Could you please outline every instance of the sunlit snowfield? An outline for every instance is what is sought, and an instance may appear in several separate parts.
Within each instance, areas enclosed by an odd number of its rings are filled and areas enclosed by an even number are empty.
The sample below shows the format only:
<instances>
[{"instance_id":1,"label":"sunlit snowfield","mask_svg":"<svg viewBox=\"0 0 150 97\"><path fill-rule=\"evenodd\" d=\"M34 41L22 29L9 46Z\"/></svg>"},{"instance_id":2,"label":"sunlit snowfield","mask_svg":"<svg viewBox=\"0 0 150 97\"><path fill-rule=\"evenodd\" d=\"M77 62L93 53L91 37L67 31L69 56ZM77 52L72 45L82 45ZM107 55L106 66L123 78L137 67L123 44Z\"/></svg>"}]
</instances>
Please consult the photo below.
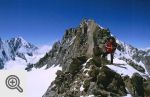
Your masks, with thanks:
<instances>
[{"instance_id":1,"label":"sunlit snowfield","mask_svg":"<svg viewBox=\"0 0 150 97\"><path fill-rule=\"evenodd\" d=\"M56 67L52 67L46 70L45 71L45 67L44 67L40 69L34 69L30 72L28 72L27 79L27 94L28 92L27 96L28 95L27 97L42 97L47 90L53 80L55 79L57 70L61 70L61 67L57 66Z\"/></svg>"}]
</instances>

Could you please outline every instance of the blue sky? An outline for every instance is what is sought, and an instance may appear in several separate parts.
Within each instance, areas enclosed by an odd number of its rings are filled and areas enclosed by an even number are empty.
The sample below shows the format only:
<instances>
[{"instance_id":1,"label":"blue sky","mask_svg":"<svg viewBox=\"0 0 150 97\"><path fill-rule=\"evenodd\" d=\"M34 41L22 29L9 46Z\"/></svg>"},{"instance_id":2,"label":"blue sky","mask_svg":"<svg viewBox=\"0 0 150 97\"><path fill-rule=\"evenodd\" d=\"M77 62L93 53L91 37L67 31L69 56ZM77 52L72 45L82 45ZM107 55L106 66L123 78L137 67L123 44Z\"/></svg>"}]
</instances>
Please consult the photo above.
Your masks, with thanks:
<instances>
[{"instance_id":1,"label":"blue sky","mask_svg":"<svg viewBox=\"0 0 150 97\"><path fill-rule=\"evenodd\" d=\"M99 24L104 27L109 28L111 32L121 40L134 46L139 48L143 48L150 47L150 38L149 40L150 32L150 0L0 0L0 36L3 40L8 39L12 37L21 36L28 41L36 45L50 44L57 40L61 39L66 29L78 26L82 18L86 18L93 19Z\"/></svg>"}]
</instances>

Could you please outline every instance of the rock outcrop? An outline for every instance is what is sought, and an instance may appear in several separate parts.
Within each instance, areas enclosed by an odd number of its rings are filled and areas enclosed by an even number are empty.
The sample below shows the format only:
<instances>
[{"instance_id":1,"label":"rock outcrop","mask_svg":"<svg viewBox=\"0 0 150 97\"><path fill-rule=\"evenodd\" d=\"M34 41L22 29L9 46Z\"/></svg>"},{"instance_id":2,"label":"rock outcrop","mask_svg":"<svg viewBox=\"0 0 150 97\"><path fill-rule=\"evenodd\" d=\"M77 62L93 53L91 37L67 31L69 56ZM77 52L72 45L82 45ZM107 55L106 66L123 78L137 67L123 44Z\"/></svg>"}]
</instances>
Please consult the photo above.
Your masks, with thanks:
<instances>
[{"instance_id":1,"label":"rock outcrop","mask_svg":"<svg viewBox=\"0 0 150 97\"><path fill-rule=\"evenodd\" d=\"M28 66L31 67L40 68L46 65L48 69L49 68L54 65L58 65L62 67L62 71L58 70L56 74L57 76L53 82L51 84L46 92L43 96L44 97L76 97L94 95L94 97L119 97L127 95L129 93L134 96L133 91L136 89L133 89L133 82L136 82L134 81L130 82L132 78L126 77L128 78L121 76L123 75L116 73L114 70L110 69L107 65L111 62L105 58L101 57L104 52L104 46L105 42L108 37L113 37L110 32L109 29L105 29L100 26L93 20L83 20L78 27L66 30L65 34L62 39L62 40L55 43L54 44L50 52L45 55L38 63ZM118 44L116 53L115 54L115 58L122 60L139 72L145 74L145 72L149 72L149 54L145 53L146 51L141 52L140 50L130 45L128 45L116 39ZM141 62L145 65L140 65L140 61Z\"/></svg>"},{"instance_id":2,"label":"rock outcrop","mask_svg":"<svg viewBox=\"0 0 150 97\"><path fill-rule=\"evenodd\" d=\"M64 70L68 70L69 65L70 65L73 60L71 59L82 56L87 56L85 57L89 58L93 56L93 48L100 45L102 49L102 47L106 38L108 38L110 35L110 33L108 29L103 29L93 20L83 20L80 25L79 27L75 28L68 29L63 37L62 41L59 41L54 44L51 51L43 58L36 64L35 65L36 68L39 68L45 65L47 65L47 68L51 67L53 65L61 65L63 69Z\"/></svg>"},{"instance_id":3,"label":"rock outcrop","mask_svg":"<svg viewBox=\"0 0 150 97\"><path fill-rule=\"evenodd\" d=\"M128 93L127 92L125 88L125 84L121 76L112 70L107 67L108 66L103 66L100 68L95 65L93 61L92 63L92 59L89 59L83 64L79 62L78 64L83 68L77 69L77 72L75 72L74 68L70 68L69 71L70 72L57 71L57 76L43 97L77 97L84 96L93 95L96 97L105 97L112 96L119 97L124 96ZM72 72L73 70L74 72Z\"/></svg>"}]
</instances>

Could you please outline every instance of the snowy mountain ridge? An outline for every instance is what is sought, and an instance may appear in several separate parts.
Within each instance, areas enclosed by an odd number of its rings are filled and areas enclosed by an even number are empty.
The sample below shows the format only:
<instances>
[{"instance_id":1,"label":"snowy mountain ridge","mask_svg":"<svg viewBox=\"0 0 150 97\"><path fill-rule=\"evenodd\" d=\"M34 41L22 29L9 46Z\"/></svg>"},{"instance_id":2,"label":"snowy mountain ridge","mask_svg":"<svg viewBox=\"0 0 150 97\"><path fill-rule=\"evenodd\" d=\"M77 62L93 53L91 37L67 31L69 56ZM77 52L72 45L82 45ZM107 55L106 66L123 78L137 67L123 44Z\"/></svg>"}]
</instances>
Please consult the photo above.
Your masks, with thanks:
<instances>
[{"instance_id":1,"label":"snowy mountain ridge","mask_svg":"<svg viewBox=\"0 0 150 97\"><path fill-rule=\"evenodd\" d=\"M10 40L6 40L4 41L0 39L0 68L2 69L6 69L10 68L8 69L15 68L21 69L25 68L28 63L34 63L38 61L39 59L45 55L47 51L49 51L51 47L50 46L46 46L46 45L41 47L37 47L34 45L26 41L26 40L19 36L20 37L11 38ZM19 67L24 67L22 68Z\"/></svg>"},{"instance_id":2,"label":"snowy mountain ridge","mask_svg":"<svg viewBox=\"0 0 150 97\"><path fill-rule=\"evenodd\" d=\"M149 60L149 58L145 58L149 56L149 50L143 50L136 48L131 45L125 43L121 41L116 38L118 40L116 40L119 45L119 46L115 53L115 57L124 61L128 63L126 64L130 64L131 63L137 65L132 67L134 67L138 66L142 68L140 69L143 69L145 73L145 74L150 75L150 71L149 64L147 61Z\"/></svg>"}]
</instances>

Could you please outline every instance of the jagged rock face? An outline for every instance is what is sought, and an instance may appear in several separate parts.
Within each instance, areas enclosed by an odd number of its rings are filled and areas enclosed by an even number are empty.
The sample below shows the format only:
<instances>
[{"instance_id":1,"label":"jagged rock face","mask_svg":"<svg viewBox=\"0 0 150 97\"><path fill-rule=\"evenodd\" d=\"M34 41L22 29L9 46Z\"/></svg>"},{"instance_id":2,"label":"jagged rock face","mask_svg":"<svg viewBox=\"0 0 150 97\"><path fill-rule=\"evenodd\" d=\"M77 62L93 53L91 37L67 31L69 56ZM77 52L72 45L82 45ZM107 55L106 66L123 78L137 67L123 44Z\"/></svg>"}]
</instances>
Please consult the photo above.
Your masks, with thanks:
<instances>
[{"instance_id":1,"label":"jagged rock face","mask_svg":"<svg viewBox=\"0 0 150 97\"><path fill-rule=\"evenodd\" d=\"M150 80L148 80L143 83L144 87L145 95L143 96L148 97L150 96Z\"/></svg>"},{"instance_id":2,"label":"jagged rock face","mask_svg":"<svg viewBox=\"0 0 150 97\"><path fill-rule=\"evenodd\" d=\"M143 78L140 74L136 73L134 73L131 78L128 76L127 75L123 77L126 87L131 95L134 97L149 97L150 95L150 87L149 89L150 85L150 80L147 80L143 79Z\"/></svg>"},{"instance_id":3,"label":"jagged rock face","mask_svg":"<svg viewBox=\"0 0 150 97\"><path fill-rule=\"evenodd\" d=\"M10 40L8 40L8 43L11 48L13 48L14 51L16 51L22 47L23 47L30 50L33 49L37 49L37 47L32 44L25 41L22 37L17 37L19 38L13 38Z\"/></svg>"},{"instance_id":4,"label":"jagged rock face","mask_svg":"<svg viewBox=\"0 0 150 97\"><path fill-rule=\"evenodd\" d=\"M23 59L27 61L25 55L26 54L30 55L31 56L32 56L32 52L37 49L37 47L27 42L21 37L16 37L18 38L13 38L9 40L3 41L0 39L0 69L3 69L4 67L5 62L9 61L10 60L15 60L15 57L18 57Z\"/></svg>"},{"instance_id":5,"label":"jagged rock face","mask_svg":"<svg viewBox=\"0 0 150 97\"><path fill-rule=\"evenodd\" d=\"M103 66L100 68L96 66L97 65L92 62L89 61L93 61L92 58L91 60L87 60L85 64L83 64L79 62L78 64L81 65L82 69L81 67L76 73L74 72L66 72L58 70L56 74L57 76L50 86L47 91L44 95L43 97L77 97L84 96L93 95L96 97L108 97L110 94L110 96L119 97L126 95L127 91L126 93L125 85L121 76L107 67L108 66ZM75 70L74 69L74 68L69 68L69 71ZM87 63L91 63L90 65Z\"/></svg>"},{"instance_id":6,"label":"jagged rock face","mask_svg":"<svg viewBox=\"0 0 150 97\"><path fill-rule=\"evenodd\" d=\"M132 58L138 62L141 62L145 65L146 69L150 75L150 59L149 50L145 51L143 50L139 50L131 57L134 57Z\"/></svg>"},{"instance_id":7,"label":"jagged rock face","mask_svg":"<svg viewBox=\"0 0 150 97\"><path fill-rule=\"evenodd\" d=\"M149 74L150 74L150 56L146 56L142 57L142 60L141 60L144 64Z\"/></svg>"},{"instance_id":8,"label":"jagged rock face","mask_svg":"<svg viewBox=\"0 0 150 97\"><path fill-rule=\"evenodd\" d=\"M132 96L139 97L144 97L144 93L143 82L143 78L140 74L136 73L134 73L131 79L133 86L136 91L136 93Z\"/></svg>"},{"instance_id":9,"label":"jagged rock face","mask_svg":"<svg viewBox=\"0 0 150 97\"><path fill-rule=\"evenodd\" d=\"M53 65L61 65L63 69L64 70L68 70L69 66L72 61L72 58L75 58L79 56L86 56L89 58L93 56L93 48L99 47L102 49L104 45L105 41L110 35L110 33L108 29L100 28L102 27L98 26L93 20L85 21L87 20L83 21L82 21L79 27L66 30L65 34L62 39L61 41L56 42L53 46L51 51L43 58L36 64L34 66L37 68L39 68L45 65L47 65L47 68L51 67ZM139 63L140 62L142 62L145 66L148 73L150 74L150 64L149 60L150 60L149 54L150 50L144 51L145 50L140 50L132 46L118 40L117 41L118 45L117 50L120 52L114 55L120 59L122 59L128 63L130 59L131 61L132 59L132 64L131 64L134 68L139 70L143 72L145 72L144 67L141 67Z\"/></svg>"},{"instance_id":10,"label":"jagged rock face","mask_svg":"<svg viewBox=\"0 0 150 97\"><path fill-rule=\"evenodd\" d=\"M52 49L48 54L48 56L42 59L36 64L35 63L35 67L39 68L47 64L47 66L48 68L53 65L58 65L60 64L62 66L63 70L68 70L68 68L71 62L72 62L72 58L75 58L79 56L85 56L89 58L93 56L93 48L102 44L106 38L110 36L110 34L109 30L105 29L103 29L94 22L96 21L90 20L86 21L82 21L79 27L75 28L73 28L66 30L65 34L62 39L62 40L57 42L53 45Z\"/></svg>"}]
</instances>

